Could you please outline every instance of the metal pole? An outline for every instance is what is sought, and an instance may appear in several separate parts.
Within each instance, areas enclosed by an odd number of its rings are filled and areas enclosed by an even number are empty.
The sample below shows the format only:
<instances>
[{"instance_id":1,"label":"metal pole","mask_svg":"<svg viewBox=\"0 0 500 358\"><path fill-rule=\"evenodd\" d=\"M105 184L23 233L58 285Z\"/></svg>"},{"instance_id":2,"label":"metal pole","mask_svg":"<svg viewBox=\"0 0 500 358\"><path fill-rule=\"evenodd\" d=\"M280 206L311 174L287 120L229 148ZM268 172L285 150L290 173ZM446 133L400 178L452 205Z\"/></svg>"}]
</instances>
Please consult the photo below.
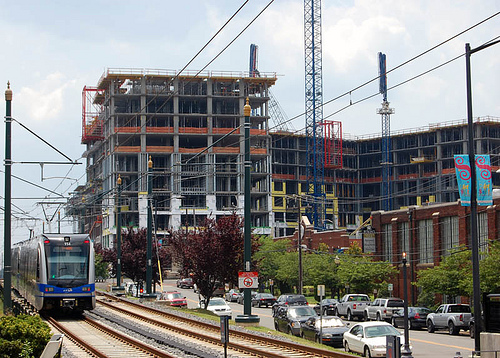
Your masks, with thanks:
<instances>
[{"instance_id":1,"label":"metal pole","mask_svg":"<svg viewBox=\"0 0 500 358\"><path fill-rule=\"evenodd\" d=\"M470 232L470 241L472 248L472 264L473 294L474 316L475 322L474 326L475 334L475 351L480 351L480 335L482 324L480 294L479 259L479 255L477 231L477 209L476 180L475 159L474 136L474 130L472 112L472 99L471 76L470 61L471 51L470 44L466 42L466 74L467 106L468 128L468 139L469 159L471 175Z\"/></svg>"},{"instance_id":2,"label":"metal pole","mask_svg":"<svg viewBox=\"0 0 500 358\"><path fill-rule=\"evenodd\" d=\"M244 182L245 180L244 191L244 265L245 263L244 271L249 273L251 266L251 201L250 192L251 180L250 173L251 169L250 146L250 118L251 108L249 104L249 100L247 97L244 108L245 124L244 122L245 138L245 160L244 164L245 172ZM251 289L245 287L244 292L244 315L251 316Z\"/></svg>"},{"instance_id":3,"label":"metal pole","mask_svg":"<svg viewBox=\"0 0 500 358\"><path fill-rule=\"evenodd\" d=\"M153 163L150 155L149 157L148 164L147 180L148 194L147 198L148 202L147 207L147 257L146 280L146 294L151 296L152 280L152 210L151 206L152 188L152 181L151 174Z\"/></svg>"},{"instance_id":4,"label":"metal pole","mask_svg":"<svg viewBox=\"0 0 500 358\"><path fill-rule=\"evenodd\" d=\"M404 337L405 341L403 349L402 356L407 357L412 357L412 353L410 348L409 339L408 315L408 298L407 275L407 263L406 252L403 252L402 265L403 263L403 272L404 304Z\"/></svg>"},{"instance_id":5,"label":"metal pole","mask_svg":"<svg viewBox=\"0 0 500 358\"><path fill-rule=\"evenodd\" d=\"M117 282L117 287L121 287L121 188L122 180L119 174L116 184L117 184L117 201L116 205L117 209L116 237L117 243L117 270L116 274Z\"/></svg>"},{"instance_id":6,"label":"metal pole","mask_svg":"<svg viewBox=\"0 0 500 358\"><path fill-rule=\"evenodd\" d=\"M250 121L251 107L249 104L249 98L247 97L243 112L245 117L244 128L244 148L245 152L244 161L244 272L251 272L251 202L250 191L251 181L250 172L251 168L250 145ZM235 319L236 322L253 323L258 323L261 319L256 315L251 315L251 288L243 288L244 306L244 315L238 315Z\"/></svg>"},{"instance_id":7,"label":"metal pole","mask_svg":"<svg viewBox=\"0 0 500 358\"><path fill-rule=\"evenodd\" d=\"M299 270L298 275L299 273L298 280L298 294L302 294L303 292L303 276L302 255L302 247L301 226L301 199L297 195L298 220L298 260Z\"/></svg>"},{"instance_id":8,"label":"metal pole","mask_svg":"<svg viewBox=\"0 0 500 358\"><path fill-rule=\"evenodd\" d=\"M7 83L8 88L5 92L6 108L6 112L5 121L6 125L5 136L5 160L4 164L5 168L5 187L4 198L5 202L4 207L4 292L4 314L9 314L12 312L11 289L11 168L12 164L11 157L11 124L12 120L11 115L12 90L10 88L10 82Z\"/></svg>"}]
</instances>

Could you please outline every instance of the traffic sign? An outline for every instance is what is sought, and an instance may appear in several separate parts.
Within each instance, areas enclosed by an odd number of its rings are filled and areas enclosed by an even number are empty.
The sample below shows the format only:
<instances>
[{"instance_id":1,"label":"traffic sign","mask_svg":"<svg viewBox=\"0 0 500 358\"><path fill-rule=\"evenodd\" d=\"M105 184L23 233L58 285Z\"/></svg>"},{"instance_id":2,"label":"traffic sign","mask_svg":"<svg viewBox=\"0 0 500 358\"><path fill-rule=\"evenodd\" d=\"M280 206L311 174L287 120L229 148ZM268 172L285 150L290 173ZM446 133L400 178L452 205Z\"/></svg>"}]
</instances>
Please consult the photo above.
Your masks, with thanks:
<instances>
[{"instance_id":1,"label":"traffic sign","mask_svg":"<svg viewBox=\"0 0 500 358\"><path fill-rule=\"evenodd\" d=\"M238 273L239 279L239 288L241 289L254 288L258 288L258 272L240 272Z\"/></svg>"}]
</instances>

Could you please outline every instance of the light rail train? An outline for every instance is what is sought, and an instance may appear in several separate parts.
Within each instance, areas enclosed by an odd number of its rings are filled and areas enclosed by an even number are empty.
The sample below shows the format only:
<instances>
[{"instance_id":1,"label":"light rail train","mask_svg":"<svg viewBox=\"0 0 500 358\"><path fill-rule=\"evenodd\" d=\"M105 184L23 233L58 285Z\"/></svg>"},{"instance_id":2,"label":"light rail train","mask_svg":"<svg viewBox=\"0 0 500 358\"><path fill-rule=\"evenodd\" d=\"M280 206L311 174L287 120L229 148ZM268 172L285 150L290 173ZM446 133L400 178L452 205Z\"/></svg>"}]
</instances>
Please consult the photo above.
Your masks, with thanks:
<instances>
[{"instance_id":1,"label":"light rail train","mask_svg":"<svg viewBox=\"0 0 500 358\"><path fill-rule=\"evenodd\" d=\"M95 260L94 245L87 234L43 234L34 238L12 245L12 285L25 299L39 311L69 310L77 313L95 308Z\"/></svg>"}]
</instances>

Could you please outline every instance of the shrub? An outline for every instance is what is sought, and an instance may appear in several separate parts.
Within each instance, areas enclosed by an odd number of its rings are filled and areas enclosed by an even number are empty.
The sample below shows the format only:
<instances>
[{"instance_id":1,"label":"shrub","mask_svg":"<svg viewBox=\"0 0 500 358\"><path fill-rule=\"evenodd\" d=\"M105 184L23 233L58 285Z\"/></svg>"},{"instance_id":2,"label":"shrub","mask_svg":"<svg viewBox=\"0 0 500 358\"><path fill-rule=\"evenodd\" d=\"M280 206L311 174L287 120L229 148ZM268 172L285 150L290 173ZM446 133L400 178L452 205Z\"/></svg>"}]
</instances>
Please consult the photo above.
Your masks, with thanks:
<instances>
[{"instance_id":1,"label":"shrub","mask_svg":"<svg viewBox=\"0 0 500 358\"><path fill-rule=\"evenodd\" d=\"M24 358L39 357L42 353L44 349L51 337L50 327L37 316L20 315L16 317L10 316L5 316L0 318L0 358Z\"/></svg>"}]
</instances>

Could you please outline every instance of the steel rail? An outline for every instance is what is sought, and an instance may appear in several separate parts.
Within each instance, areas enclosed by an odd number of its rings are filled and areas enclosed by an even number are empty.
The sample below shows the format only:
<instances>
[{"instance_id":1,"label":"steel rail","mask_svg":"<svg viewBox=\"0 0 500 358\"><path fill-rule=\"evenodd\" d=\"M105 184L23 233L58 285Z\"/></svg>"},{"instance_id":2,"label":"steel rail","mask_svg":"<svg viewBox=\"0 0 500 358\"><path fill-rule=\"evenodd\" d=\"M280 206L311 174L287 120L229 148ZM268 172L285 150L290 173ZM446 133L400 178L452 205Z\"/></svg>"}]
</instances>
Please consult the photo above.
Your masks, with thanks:
<instances>
[{"instance_id":1,"label":"steel rail","mask_svg":"<svg viewBox=\"0 0 500 358\"><path fill-rule=\"evenodd\" d=\"M121 341L133 347L141 350L148 354L152 355L159 358L173 358L177 357L166 352L158 349L122 333L108 327L89 317L84 317L84 321L107 334L112 336ZM109 356L99 351L86 342L82 340L54 319L51 317L47 320L63 333L69 336L88 351L100 358L109 358Z\"/></svg>"},{"instance_id":2,"label":"steel rail","mask_svg":"<svg viewBox=\"0 0 500 358\"><path fill-rule=\"evenodd\" d=\"M231 330L230 333L233 337L238 337L243 340L252 341L264 346L266 350L253 348L229 341L228 346L236 350L254 354L263 357L283 357L283 354L274 353L269 351L270 345L281 349L286 349L308 355L313 354L318 357L328 357L341 358L352 357L352 355L341 352L337 352L315 347L301 345L296 343L278 340L246 332ZM221 328L216 325L178 316L164 311L140 304L128 301L107 293L99 292L110 299L151 312L158 315L177 320L182 320L190 324L203 327L203 329L218 332ZM209 341L214 344L218 345L222 345L220 339L204 335L203 334L179 327L175 325L162 322L147 317L152 322L167 329L175 330L189 336ZM98 303L102 304L114 310L123 311L144 321L144 317L134 312L117 307L109 303L99 300Z\"/></svg>"}]
</instances>

